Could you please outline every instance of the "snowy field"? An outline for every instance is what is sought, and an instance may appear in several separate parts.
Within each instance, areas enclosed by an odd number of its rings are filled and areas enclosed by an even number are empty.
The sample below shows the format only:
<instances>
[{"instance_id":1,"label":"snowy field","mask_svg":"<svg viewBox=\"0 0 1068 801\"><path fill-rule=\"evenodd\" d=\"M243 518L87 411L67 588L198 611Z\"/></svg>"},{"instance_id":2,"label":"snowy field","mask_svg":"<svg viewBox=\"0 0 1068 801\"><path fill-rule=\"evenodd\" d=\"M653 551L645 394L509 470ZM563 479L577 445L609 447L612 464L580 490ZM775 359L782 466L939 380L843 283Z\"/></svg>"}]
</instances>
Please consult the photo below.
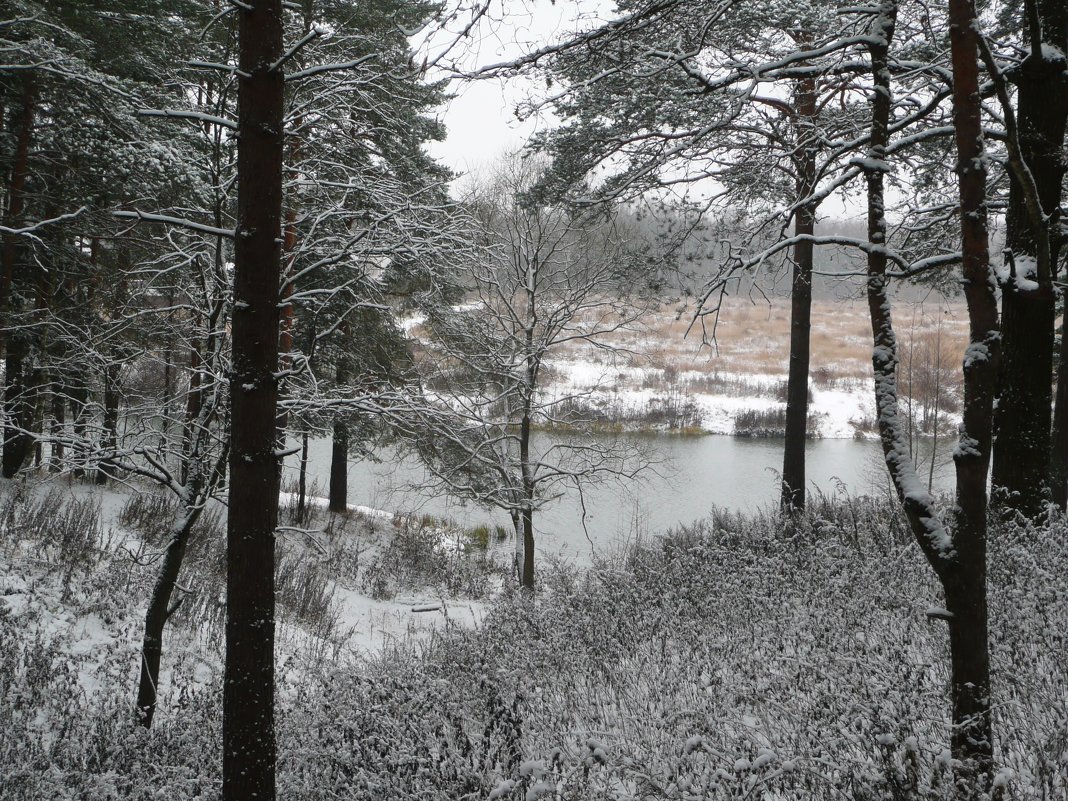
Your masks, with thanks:
<instances>
[{"instance_id":1,"label":"snowy field","mask_svg":"<svg viewBox=\"0 0 1068 801\"><path fill-rule=\"evenodd\" d=\"M616 429L754 436L781 435L784 422L789 346L789 304L755 304L738 300L724 309L719 320L694 321L693 305L661 303L633 325L601 340L610 347L594 347L579 341L550 352L539 396L544 404L564 404L563 409ZM814 302L809 402L809 435L818 439L876 438L870 322L865 304L855 302ZM959 304L931 301L925 304L903 305L899 312L902 363L901 391L916 420L916 434L931 435L933 416L937 416L939 433L951 432L959 421L960 387L956 376L967 339L964 309ZM417 339L424 334L421 317L405 320L404 331Z\"/></svg>"}]
</instances>

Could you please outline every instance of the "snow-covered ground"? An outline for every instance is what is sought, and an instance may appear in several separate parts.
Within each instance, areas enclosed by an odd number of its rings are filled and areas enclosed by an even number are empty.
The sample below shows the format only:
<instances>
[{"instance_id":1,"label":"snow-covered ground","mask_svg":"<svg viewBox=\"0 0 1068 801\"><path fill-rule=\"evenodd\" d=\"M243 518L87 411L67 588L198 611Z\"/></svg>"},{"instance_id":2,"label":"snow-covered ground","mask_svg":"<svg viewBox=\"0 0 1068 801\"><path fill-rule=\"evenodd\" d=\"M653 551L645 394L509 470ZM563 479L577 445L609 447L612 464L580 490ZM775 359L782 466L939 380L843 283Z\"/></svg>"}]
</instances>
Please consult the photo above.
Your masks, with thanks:
<instances>
[{"instance_id":1,"label":"snow-covered ground","mask_svg":"<svg viewBox=\"0 0 1068 801\"><path fill-rule=\"evenodd\" d=\"M377 599L355 587L353 582L334 577L330 582L330 590L337 605L339 629L344 632L347 646L364 653L376 652L391 645L421 637L446 624L456 624L470 627L477 624L485 613L486 603L480 600L452 597L433 587L409 588L390 599ZM369 562L379 555L388 538L402 520L392 512L366 506L349 504L349 515L356 515L370 523L370 532L360 544L360 560ZM445 547L462 550L457 531L443 530L441 534ZM305 501L311 506L324 511L328 507L327 498L309 497ZM282 492L280 496L280 506L295 505L296 493Z\"/></svg>"},{"instance_id":2,"label":"snow-covered ground","mask_svg":"<svg viewBox=\"0 0 1068 801\"><path fill-rule=\"evenodd\" d=\"M693 404L699 413L701 430L707 433L731 435L736 433L735 418L746 411L771 411L785 408L785 403L776 396L786 379L785 375L761 374L718 374L717 378L730 392L701 391L703 373L692 371L667 378L664 370L654 367L613 366L595 361L562 359L551 362L551 374L555 380L544 390L546 398L576 397L603 410L606 415L619 414L630 419L657 404L688 402ZM861 423L875 417L874 382L867 380L849 382L845 388L812 386L809 413L817 418L819 437L838 439L865 436Z\"/></svg>"}]
</instances>

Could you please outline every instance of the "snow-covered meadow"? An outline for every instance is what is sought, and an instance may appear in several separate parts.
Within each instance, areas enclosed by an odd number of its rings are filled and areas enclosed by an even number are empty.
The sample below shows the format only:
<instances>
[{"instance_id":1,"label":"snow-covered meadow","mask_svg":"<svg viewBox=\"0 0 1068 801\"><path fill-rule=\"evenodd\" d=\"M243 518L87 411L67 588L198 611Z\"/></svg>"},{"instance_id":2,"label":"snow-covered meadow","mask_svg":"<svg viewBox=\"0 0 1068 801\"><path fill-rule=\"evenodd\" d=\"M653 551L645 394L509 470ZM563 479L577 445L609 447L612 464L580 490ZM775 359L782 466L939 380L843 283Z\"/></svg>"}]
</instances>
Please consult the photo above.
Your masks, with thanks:
<instances>
[{"instance_id":1,"label":"snow-covered meadow","mask_svg":"<svg viewBox=\"0 0 1068 801\"><path fill-rule=\"evenodd\" d=\"M577 340L553 350L547 357L539 395L557 426L570 415L616 430L660 431L666 433L780 436L784 427L790 325L788 304L753 303L737 299L720 311L719 319L695 319L693 303L658 302L641 319L608 336L599 337L596 346ZM872 375L870 322L865 305L856 301L814 303L812 329L812 366L809 394L809 437L834 439L875 438L875 401ZM934 434L932 420L937 407L938 433L949 433L959 420L959 387L952 374L960 363L967 337L964 312L959 304L934 301L902 308L902 394L914 418L916 437ZM419 340L423 320L417 316L404 322L405 332Z\"/></svg>"}]
</instances>

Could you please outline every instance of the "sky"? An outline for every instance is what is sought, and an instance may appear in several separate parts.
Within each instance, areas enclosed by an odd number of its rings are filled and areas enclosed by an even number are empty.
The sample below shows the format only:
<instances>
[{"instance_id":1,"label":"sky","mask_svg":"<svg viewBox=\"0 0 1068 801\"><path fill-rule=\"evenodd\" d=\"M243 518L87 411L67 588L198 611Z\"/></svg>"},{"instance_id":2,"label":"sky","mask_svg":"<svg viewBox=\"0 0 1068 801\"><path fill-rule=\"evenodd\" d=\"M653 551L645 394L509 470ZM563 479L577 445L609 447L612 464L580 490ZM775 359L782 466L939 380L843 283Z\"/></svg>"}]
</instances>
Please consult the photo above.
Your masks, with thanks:
<instances>
[{"instance_id":1,"label":"sky","mask_svg":"<svg viewBox=\"0 0 1068 801\"><path fill-rule=\"evenodd\" d=\"M526 77L467 80L454 76L457 70L468 71L514 59L564 38L566 34L592 27L615 17L615 0L490 0L490 9L457 45L455 36L471 23L471 9L481 6L487 0L457 0L458 11L442 28L440 24L427 28L433 35L419 35L413 43L417 56L434 60L446 47L450 50L441 63L454 68L436 70L437 77L452 75L451 90L455 96L438 112L448 131L446 140L429 144L429 153L459 176L452 186L462 187L466 176L484 171L509 152L518 151L537 130L554 125L549 112L521 120L517 118L516 107L532 95L538 97L538 88ZM836 194L823 202L820 219L863 220L866 212L863 202L854 203Z\"/></svg>"},{"instance_id":2,"label":"sky","mask_svg":"<svg viewBox=\"0 0 1068 801\"><path fill-rule=\"evenodd\" d=\"M456 95L439 113L448 130L447 140L429 145L430 153L455 172L465 174L487 167L506 153L518 150L537 129L553 124L547 115L519 121L515 108L528 97L533 88L527 78L492 79L454 80L450 90ZM473 32L451 51L449 60L465 71L506 61L543 46L569 33L608 17L615 4L602 0L496 0ZM415 50L431 58L455 37L440 32L431 40L418 43ZM462 13L447 25L448 30L455 32L463 29L470 20L470 13Z\"/></svg>"}]
</instances>

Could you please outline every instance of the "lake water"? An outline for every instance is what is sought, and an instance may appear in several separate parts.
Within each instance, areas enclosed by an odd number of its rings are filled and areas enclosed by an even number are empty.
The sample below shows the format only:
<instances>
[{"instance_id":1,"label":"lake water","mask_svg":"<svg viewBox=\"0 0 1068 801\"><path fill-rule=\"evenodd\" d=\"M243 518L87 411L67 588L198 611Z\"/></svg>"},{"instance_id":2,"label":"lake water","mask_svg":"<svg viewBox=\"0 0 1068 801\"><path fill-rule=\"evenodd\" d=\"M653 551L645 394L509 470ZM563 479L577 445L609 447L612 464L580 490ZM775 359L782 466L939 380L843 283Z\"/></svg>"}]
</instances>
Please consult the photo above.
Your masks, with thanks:
<instances>
[{"instance_id":1,"label":"lake water","mask_svg":"<svg viewBox=\"0 0 1068 801\"><path fill-rule=\"evenodd\" d=\"M630 538L651 534L705 517L713 507L752 512L778 502L783 443L781 439L754 439L715 435L688 437L661 435L635 435L634 439L657 456L661 464L643 479L624 485L614 483L588 488L584 495L585 510L574 490L535 513L536 545L539 552L558 554L585 562L593 549L603 549ZM488 523L511 526L508 516L499 510L486 510L469 501L431 494L418 488L425 475L419 462L387 452L382 461L352 460L349 466L349 503L395 511L444 516L466 526ZM829 494L843 490L853 494L885 494L890 486L879 442L829 439L810 441L806 450L809 488ZM309 447L309 494L317 483L316 494L325 495L329 476L330 440L313 438ZM933 487L936 492L952 490L954 478L950 457L952 440L939 441ZM296 482L298 456L288 457L283 480ZM920 472L926 479L929 456L924 456ZM929 455L931 445L927 441L920 446ZM543 442L553 435L540 434Z\"/></svg>"}]
</instances>

